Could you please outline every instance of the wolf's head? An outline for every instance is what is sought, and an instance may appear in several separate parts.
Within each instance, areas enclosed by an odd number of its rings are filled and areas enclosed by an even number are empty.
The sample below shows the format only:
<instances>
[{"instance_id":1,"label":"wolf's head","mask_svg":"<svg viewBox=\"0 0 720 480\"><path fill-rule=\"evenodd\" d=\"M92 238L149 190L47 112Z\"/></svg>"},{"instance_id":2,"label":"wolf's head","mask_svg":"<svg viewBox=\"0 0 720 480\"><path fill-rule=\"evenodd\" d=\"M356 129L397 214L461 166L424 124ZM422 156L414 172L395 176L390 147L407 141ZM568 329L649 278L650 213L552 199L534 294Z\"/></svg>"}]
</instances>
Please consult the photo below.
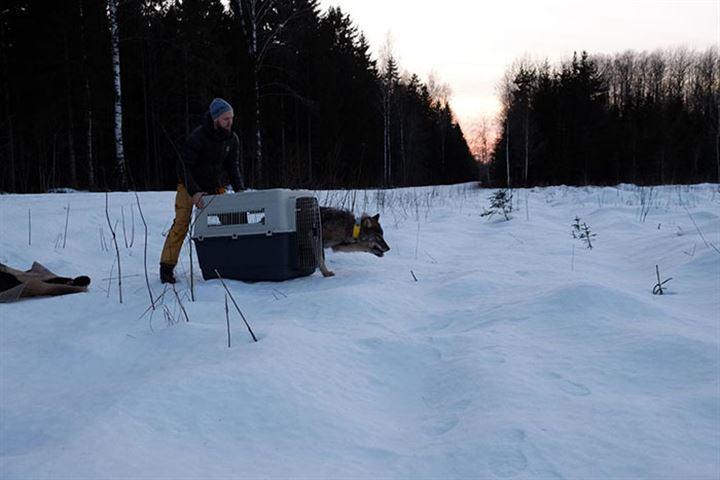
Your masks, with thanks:
<instances>
[{"instance_id":1,"label":"wolf's head","mask_svg":"<svg viewBox=\"0 0 720 480\"><path fill-rule=\"evenodd\" d=\"M379 214L375 215L371 217L364 214L361 218L361 225L360 234L357 242L366 247L366 251L382 258L383 254L391 249L384 239L382 227L379 222Z\"/></svg>"}]
</instances>

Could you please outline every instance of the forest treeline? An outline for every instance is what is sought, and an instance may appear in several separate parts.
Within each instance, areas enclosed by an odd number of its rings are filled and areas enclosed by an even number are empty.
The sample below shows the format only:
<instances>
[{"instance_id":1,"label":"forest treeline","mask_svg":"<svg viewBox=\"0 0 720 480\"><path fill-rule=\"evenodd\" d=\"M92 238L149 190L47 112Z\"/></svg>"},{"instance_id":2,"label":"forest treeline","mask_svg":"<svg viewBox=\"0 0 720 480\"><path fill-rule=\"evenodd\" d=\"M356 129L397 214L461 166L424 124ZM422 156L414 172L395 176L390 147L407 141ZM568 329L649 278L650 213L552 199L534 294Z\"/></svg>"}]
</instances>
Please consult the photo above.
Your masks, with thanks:
<instances>
[{"instance_id":1,"label":"forest treeline","mask_svg":"<svg viewBox=\"0 0 720 480\"><path fill-rule=\"evenodd\" d=\"M682 48L651 52L627 52L611 55L575 54L572 59L553 65L546 61L519 60L507 71L500 88L503 107L499 121L500 133L496 141L488 176L492 183L499 186L614 184L626 182L640 184L720 182L720 57L716 46L703 51L694 51Z\"/></svg>"},{"instance_id":2,"label":"forest treeline","mask_svg":"<svg viewBox=\"0 0 720 480\"><path fill-rule=\"evenodd\" d=\"M246 184L251 187L361 187L421 185L465 181L477 178L477 167L443 90L401 71L391 52L376 61L371 57L369 45L352 20L337 7L321 13L317 0L232 0L227 8L218 0L64 0L52 2L9 0L0 9L0 154L1 191L34 192L63 187L97 190L123 188L144 189L173 189L176 182L175 162L186 135L197 126L213 97L224 97L234 106Z\"/></svg>"}]
</instances>

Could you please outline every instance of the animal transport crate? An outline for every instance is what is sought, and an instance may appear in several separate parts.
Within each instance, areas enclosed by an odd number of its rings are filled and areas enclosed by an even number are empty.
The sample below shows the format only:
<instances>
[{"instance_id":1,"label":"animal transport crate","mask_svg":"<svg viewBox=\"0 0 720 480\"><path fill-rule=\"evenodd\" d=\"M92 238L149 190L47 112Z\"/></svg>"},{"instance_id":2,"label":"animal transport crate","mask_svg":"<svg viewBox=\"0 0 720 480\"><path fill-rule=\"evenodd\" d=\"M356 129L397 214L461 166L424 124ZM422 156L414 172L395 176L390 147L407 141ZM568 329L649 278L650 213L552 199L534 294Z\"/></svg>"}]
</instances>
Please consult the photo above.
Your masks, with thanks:
<instances>
[{"instance_id":1,"label":"animal transport crate","mask_svg":"<svg viewBox=\"0 0 720 480\"><path fill-rule=\"evenodd\" d=\"M318 257L322 248L322 236L319 206L316 198L308 191L282 189L270 189L230 194L204 196L205 208L198 211L194 220L192 238L196 246L197 256L204 279L217 278L216 269L222 277L247 281L280 281L312 274L318 266Z\"/></svg>"}]
</instances>

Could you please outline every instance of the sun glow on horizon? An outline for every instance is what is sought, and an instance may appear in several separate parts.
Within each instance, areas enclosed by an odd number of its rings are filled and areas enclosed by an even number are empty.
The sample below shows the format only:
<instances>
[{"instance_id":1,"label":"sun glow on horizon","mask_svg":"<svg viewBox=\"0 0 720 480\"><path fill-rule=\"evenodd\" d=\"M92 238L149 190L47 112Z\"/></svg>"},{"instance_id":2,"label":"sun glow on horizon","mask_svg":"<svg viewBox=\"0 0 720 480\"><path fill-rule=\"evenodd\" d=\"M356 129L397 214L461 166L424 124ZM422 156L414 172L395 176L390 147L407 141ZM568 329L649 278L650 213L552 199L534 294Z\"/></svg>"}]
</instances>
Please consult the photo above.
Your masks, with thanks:
<instances>
[{"instance_id":1,"label":"sun glow on horizon","mask_svg":"<svg viewBox=\"0 0 720 480\"><path fill-rule=\"evenodd\" d=\"M446 0L440 7L435 0L394 1L380 0L320 0L320 7L340 6L367 38L377 58L389 32L393 39L393 52L401 68L425 79L433 72L451 88L450 105L475 153L476 149L471 132L476 131L478 123L492 121L500 110L497 87L508 67L519 58L528 56L542 60L546 59L552 64L571 58L574 51L586 51L591 54L613 54L628 50L647 51L676 47L685 47L699 50L720 44L720 2L712 0L659 1L655 0L607 0L602 3L589 0L515 0L489 3L466 0Z\"/></svg>"}]
</instances>

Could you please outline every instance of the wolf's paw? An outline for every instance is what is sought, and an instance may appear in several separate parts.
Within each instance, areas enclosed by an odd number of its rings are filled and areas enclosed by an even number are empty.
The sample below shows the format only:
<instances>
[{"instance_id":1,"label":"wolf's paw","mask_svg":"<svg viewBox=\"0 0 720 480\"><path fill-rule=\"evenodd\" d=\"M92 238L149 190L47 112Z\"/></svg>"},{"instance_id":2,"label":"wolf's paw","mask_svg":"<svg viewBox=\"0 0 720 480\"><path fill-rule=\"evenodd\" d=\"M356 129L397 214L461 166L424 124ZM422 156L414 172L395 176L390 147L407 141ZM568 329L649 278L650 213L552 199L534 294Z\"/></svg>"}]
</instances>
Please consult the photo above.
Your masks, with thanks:
<instances>
[{"instance_id":1,"label":"wolf's paw","mask_svg":"<svg viewBox=\"0 0 720 480\"><path fill-rule=\"evenodd\" d=\"M325 271L323 271L322 274L325 277L331 277L335 275L334 272L327 270Z\"/></svg>"}]
</instances>

